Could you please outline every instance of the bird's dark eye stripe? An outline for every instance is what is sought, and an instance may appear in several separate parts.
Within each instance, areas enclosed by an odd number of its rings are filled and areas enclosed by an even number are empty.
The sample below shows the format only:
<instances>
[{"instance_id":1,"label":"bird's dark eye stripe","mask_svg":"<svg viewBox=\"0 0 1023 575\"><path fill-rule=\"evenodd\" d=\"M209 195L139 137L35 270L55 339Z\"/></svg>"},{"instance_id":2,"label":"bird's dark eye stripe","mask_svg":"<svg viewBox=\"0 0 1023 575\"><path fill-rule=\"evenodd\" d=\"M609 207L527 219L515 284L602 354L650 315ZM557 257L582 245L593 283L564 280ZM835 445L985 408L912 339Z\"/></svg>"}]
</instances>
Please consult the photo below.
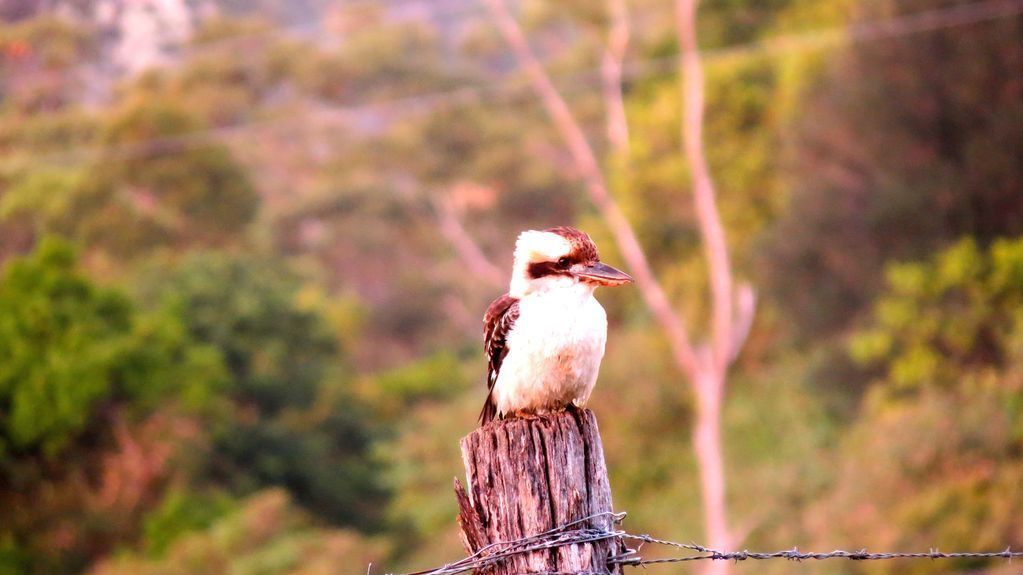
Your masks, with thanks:
<instances>
[{"instance_id":1,"label":"bird's dark eye stripe","mask_svg":"<svg viewBox=\"0 0 1023 575\"><path fill-rule=\"evenodd\" d=\"M535 262L528 265L527 272L531 279L536 279L542 277L557 275L568 275L567 267L561 267L558 262ZM571 263L569 260L569 266Z\"/></svg>"}]
</instances>

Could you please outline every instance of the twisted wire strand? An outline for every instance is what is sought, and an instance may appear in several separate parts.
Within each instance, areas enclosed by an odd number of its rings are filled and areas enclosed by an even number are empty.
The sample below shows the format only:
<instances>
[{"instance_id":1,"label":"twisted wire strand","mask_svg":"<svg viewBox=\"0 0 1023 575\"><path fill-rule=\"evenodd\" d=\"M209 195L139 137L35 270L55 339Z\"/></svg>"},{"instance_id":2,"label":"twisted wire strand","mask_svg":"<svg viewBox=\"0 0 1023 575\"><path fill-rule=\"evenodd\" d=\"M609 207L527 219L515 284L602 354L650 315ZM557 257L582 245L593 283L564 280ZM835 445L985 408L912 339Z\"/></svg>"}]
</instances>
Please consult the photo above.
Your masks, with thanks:
<instances>
[{"instance_id":1,"label":"twisted wire strand","mask_svg":"<svg viewBox=\"0 0 1023 575\"><path fill-rule=\"evenodd\" d=\"M492 565L510 557L542 550L569 545L586 543L621 536L625 532L590 529L567 530L568 528L591 521L598 518L609 517L614 523L618 523L625 517L625 513L601 512L572 521L535 535L510 541L496 542L486 545L467 557L437 568L403 574L404 575L454 575Z\"/></svg>"},{"instance_id":2,"label":"twisted wire strand","mask_svg":"<svg viewBox=\"0 0 1023 575\"><path fill-rule=\"evenodd\" d=\"M537 551L616 538L621 540L672 547L692 553L683 556L644 560L635 549L630 549L609 559L608 563L626 566L639 566L709 560L726 560L735 561L785 559L792 561L842 559L857 561L870 561L900 559L953 559L964 558L1011 559L1023 556L1023 551L1012 551L1011 546L997 552L941 552L936 547L924 552L892 552L870 553L865 548L856 551L836 550L829 552L803 552L796 548L769 552L745 551L723 551L692 543L683 543L660 539L644 534L634 534L619 530L596 529L591 527L572 528L602 517L609 517L615 525L624 519L625 513L602 512L579 519L538 534L508 541L495 542L484 546L469 556L433 569L407 573L400 575L456 575L496 565L509 558ZM536 572L522 575L602 575L589 572Z\"/></svg>"}]
</instances>

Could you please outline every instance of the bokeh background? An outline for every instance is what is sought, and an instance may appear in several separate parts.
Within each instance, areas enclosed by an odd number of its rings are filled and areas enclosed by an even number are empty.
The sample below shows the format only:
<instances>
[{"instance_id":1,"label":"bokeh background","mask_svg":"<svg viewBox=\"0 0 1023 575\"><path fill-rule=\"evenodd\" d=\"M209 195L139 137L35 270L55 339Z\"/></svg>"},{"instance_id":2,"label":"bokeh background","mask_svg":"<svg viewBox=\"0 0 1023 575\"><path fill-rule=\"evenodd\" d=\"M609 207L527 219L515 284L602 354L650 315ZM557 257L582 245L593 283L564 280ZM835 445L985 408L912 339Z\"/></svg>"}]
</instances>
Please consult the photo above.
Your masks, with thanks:
<instances>
[{"instance_id":1,"label":"bokeh background","mask_svg":"<svg viewBox=\"0 0 1023 575\"><path fill-rule=\"evenodd\" d=\"M484 6L468 0L1 0L0 42L0 574L348 574L426 569L460 557L451 481L463 474L456 441L472 429L484 395L481 318L489 300L503 293L517 231L571 223L591 233L609 264L623 265L608 227L590 202L565 147ZM755 287L759 306L747 343L728 377L723 424L729 523L742 547L762 549L997 550L1023 544L1023 2L999 0L703 0L697 24L707 80L705 144L737 277ZM607 136L600 70L611 19L603 2L510 2L531 45L591 140L613 196L622 205L674 306L689 319L693 339L703 339L708 311L707 274L680 135L681 105L672 1L629 0L623 93L630 145L614 146ZM611 321L608 351L592 403L602 427L616 507L629 513L626 528L680 541L704 540L699 484L692 446L693 398L662 334L633 287L598 292ZM1009 573L1020 568L1001 561L737 565L737 573Z\"/></svg>"}]
</instances>

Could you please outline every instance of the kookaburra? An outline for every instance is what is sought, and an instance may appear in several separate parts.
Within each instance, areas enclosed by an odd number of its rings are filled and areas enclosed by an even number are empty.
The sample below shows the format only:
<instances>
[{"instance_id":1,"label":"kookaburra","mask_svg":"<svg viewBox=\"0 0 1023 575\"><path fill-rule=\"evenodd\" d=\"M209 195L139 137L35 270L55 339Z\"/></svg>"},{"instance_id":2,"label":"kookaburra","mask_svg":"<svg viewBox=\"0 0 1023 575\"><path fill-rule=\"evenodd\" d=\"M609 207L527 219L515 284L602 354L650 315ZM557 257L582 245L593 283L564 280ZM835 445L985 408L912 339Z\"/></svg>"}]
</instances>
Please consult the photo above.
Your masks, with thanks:
<instances>
[{"instance_id":1,"label":"kookaburra","mask_svg":"<svg viewBox=\"0 0 1023 575\"><path fill-rule=\"evenodd\" d=\"M556 227L542 231L524 231L517 239L509 291L491 303L484 317L485 353L488 359L488 395L480 416L481 423L512 415L545 413L572 405L584 406L594 386L605 349L607 326L606 312L592 295L598 286L616 286L631 282L631 276L600 262L595 244L588 235L572 227Z\"/></svg>"}]
</instances>

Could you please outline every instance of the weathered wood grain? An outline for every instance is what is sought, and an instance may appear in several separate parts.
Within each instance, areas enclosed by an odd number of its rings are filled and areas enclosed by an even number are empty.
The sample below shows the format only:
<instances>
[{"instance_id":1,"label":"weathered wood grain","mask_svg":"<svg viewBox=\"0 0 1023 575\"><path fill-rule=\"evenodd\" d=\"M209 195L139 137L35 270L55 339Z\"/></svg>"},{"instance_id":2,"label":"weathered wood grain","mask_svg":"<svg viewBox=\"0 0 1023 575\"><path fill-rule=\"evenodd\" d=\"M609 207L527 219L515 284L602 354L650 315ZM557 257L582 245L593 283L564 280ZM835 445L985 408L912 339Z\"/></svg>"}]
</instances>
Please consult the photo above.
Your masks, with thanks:
<instances>
[{"instance_id":1,"label":"weathered wood grain","mask_svg":"<svg viewBox=\"0 0 1023 575\"><path fill-rule=\"evenodd\" d=\"M467 552L473 554L488 544L508 541L539 534L598 513L613 511L610 489L598 427L593 413L588 410L571 410L529 419L513 419L491 422L462 439L461 448L468 490L455 480L455 489L460 509L459 522ZM607 558L623 549L621 541L610 539L537 551L508 558L487 572L496 575L543 573L621 573L620 565L608 565ZM573 528L587 527L608 530L613 528L611 516L590 520Z\"/></svg>"}]
</instances>

